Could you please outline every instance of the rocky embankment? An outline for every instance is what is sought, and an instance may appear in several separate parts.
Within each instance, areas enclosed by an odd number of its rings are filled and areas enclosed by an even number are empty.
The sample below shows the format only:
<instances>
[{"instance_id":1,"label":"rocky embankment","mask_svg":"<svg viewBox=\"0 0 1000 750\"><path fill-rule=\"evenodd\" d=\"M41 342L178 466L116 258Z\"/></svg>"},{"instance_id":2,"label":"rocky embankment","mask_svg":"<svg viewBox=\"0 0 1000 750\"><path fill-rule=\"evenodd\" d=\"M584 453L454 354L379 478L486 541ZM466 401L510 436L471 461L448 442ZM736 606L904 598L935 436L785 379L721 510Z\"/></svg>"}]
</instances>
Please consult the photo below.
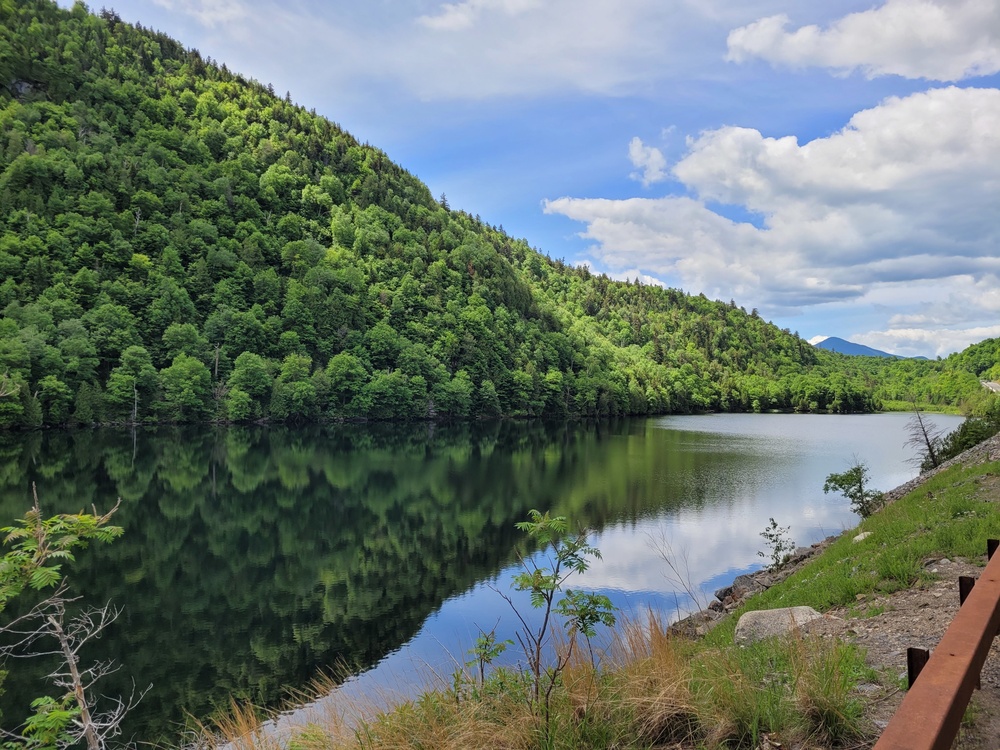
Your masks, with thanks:
<instances>
[{"instance_id":1,"label":"rocky embankment","mask_svg":"<svg viewBox=\"0 0 1000 750\"><path fill-rule=\"evenodd\" d=\"M750 597L780 582L803 566L809 559L832 543L837 537L831 536L810 546L797 548L785 561L779 569L764 569L753 573L737 576L731 584L719 589L714 593L715 599L703 609L675 623L672 627L674 631L693 637L703 636L717 623L734 610L738 609Z\"/></svg>"}]
</instances>

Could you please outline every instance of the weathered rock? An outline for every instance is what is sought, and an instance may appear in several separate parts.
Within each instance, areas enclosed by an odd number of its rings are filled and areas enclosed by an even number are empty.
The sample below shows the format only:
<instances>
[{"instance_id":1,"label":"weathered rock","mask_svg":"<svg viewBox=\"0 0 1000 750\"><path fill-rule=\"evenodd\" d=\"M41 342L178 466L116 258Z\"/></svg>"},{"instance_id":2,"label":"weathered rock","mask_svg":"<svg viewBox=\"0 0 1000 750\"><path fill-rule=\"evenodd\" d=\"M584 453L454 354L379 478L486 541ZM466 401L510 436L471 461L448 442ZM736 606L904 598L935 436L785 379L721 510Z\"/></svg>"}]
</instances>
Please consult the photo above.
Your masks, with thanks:
<instances>
[{"instance_id":1,"label":"weathered rock","mask_svg":"<svg viewBox=\"0 0 1000 750\"><path fill-rule=\"evenodd\" d=\"M702 637L714 627L721 618L720 614L711 610L704 610L688 616L672 624L668 629L671 634L694 639Z\"/></svg>"},{"instance_id":2,"label":"weathered rock","mask_svg":"<svg viewBox=\"0 0 1000 750\"><path fill-rule=\"evenodd\" d=\"M854 543L858 543L868 538L872 535L872 532L862 532L854 537L853 540Z\"/></svg>"},{"instance_id":3,"label":"weathered rock","mask_svg":"<svg viewBox=\"0 0 1000 750\"><path fill-rule=\"evenodd\" d=\"M812 555L814 551L813 547L807 547L803 546L795 549L795 550L788 558L784 564L795 564L804 560Z\"/></svg>"},{"instance_id":4,"label":"weathered rock","mask_svg":"<svg viewBox=\"0 0 1000 750\"><path fill-rule=\"evenodd\" d=\"M714 593L715 598L720 601L724 601L726 597L731 595L733 590L733 585L729 585L721 588L717 589Z\"/></svg>"},{"instance_id":5,"label":"weathered rock","mask_svg":"<svg viewBox=\"0 0 1000 750\"><path fill-rule=\"evenodd\" d=\"M749 574L743 574L734 579L730 594L735 600L740 600L754 593L764 590L765 586L753 575Z\"/></svg>"},{"instance_id":6,"label":"weathered rock","mask_svg":"<svg viewBox=\"0 0 1000 750\"><path fill-rule=\"evenodd\" d=\"M797 628L823 616L811 607L799 606L795 607L747 612L741 616L736 627L734 637L737 643L750 643L770 637L784 635Z\"/></svg>"}]
</instances>

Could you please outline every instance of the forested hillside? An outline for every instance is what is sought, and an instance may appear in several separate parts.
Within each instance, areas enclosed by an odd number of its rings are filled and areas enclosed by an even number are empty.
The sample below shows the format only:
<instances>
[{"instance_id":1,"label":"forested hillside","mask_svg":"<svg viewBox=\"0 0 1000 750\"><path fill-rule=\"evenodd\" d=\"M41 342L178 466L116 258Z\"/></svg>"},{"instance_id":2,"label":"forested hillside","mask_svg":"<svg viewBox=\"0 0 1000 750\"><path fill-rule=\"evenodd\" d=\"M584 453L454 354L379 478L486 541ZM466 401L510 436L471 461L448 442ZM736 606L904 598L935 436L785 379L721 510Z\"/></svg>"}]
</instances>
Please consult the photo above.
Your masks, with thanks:
<instances>
[{"instance_id":1,"label":"forested hillside","mask_svg":"<svg viewBox=\"0 0 1000 750\"><path fill-rule=\"evenodd\" d=\"M821 351L739 307L668 289L613 281L551 259L476 217L454 210L376 148L360 143L334 124L156 32L124 24L112 11L93 16L81 2L66 12L47 0L0 0L0 392L0 427L107 422L529 416L578 416L783 408L844 412L877 409L877 374Z\"/></svg>"},{"instance_id":2,"label":"forested hillside","mask_svg":"<svg viewBox=\"0 0 1000 750\"><path fill-rule=\"evenodd\" d=\"M837 354L839 365L846 377L853 382L860 378L871 385L876 402L888 408L909 410L914 403L925 408L960 408L963 413L974 416L997 409L995 396L981 385L981 380L995 380L1000 377L1000 339L987 339L942 359L931 361L919 359L896 359L880 357Z\"/></svg>"}]
</instances>

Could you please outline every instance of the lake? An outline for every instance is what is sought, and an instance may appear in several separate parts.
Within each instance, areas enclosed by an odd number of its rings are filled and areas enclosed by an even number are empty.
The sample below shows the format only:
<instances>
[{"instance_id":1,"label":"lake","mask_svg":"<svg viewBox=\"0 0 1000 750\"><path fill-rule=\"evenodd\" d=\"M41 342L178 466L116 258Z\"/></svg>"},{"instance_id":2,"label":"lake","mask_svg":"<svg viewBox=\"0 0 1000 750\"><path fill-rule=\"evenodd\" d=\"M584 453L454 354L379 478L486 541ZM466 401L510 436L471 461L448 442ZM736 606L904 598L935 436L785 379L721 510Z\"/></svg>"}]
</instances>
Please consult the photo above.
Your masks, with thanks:
<instances>
[{"instance_id":1,"label":"lake","mask_svg":"<svg viewBox=\"0 0 1000 750\"><path fill-rule=\"evenodd\" d=\"M683 416L572 425L519 422L451 425L340 425L293 428L164 428L132 431L50 431L0 436L0 521L6 524L27 510L34 481L46 514L122 504L116 521L126 532L116 543L87 550L72 568L71 584L93 604L112 602L123 609L120 618L91 649L91 659L115 658L123 668L105 680L102 693L122 694L153 685L129 719L128 732L140 741L175 740L188 715L203 719L234 696L273 706L321 672L347 663L357 675L343 689L363 693L385 690L408 695L431 673L449 674L482 629L511 634L515 617L495 589L507 592L519 549L531 555L515 526L532 507L567 516L573 526L586 527L604 556L573 586L607 594L624 613L640 613L649 606L673 615L691 608L687 588L706 593L763 564L761 532L772 517L802 546L856 524L845 499L821 492L824 478L860 459L870 466L874 487L887 490L915 476L905 444L907 415L760 415ZM20 661L12 668L1 703L5 727L39 693L46 665ZM695 586L674 582L665 553ZM933 422L951 431L962 419L934 415Z\"/></svg>"}]
</instances>

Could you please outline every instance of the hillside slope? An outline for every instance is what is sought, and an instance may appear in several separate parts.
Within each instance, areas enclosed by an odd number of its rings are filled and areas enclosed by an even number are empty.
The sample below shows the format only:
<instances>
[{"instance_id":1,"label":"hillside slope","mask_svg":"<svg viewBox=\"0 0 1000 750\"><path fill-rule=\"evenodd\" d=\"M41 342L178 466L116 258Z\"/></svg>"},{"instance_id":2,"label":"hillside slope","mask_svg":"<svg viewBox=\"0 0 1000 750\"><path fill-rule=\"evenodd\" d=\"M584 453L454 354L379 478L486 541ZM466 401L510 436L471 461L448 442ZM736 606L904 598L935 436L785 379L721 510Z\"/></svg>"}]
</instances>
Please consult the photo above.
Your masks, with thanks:
<instances>
[{"instance_id":1,"label":"hillside slope","mask_svg":"<svg viewBox=\"0 0 1000 750\"><path fill-rule=\"evenodd\" d=\"M871 410L875 406L866 377L743 309L673 290L612 281L548 258L476 217L451 210L410 173L326 120L158 33L124 24L112 11L92 16L81 2L66 12L47 0L0 1L0 213L0 395L0 427L102 422L349 418L597 416L717 409Z\"/></svg>"}]
</instances>

